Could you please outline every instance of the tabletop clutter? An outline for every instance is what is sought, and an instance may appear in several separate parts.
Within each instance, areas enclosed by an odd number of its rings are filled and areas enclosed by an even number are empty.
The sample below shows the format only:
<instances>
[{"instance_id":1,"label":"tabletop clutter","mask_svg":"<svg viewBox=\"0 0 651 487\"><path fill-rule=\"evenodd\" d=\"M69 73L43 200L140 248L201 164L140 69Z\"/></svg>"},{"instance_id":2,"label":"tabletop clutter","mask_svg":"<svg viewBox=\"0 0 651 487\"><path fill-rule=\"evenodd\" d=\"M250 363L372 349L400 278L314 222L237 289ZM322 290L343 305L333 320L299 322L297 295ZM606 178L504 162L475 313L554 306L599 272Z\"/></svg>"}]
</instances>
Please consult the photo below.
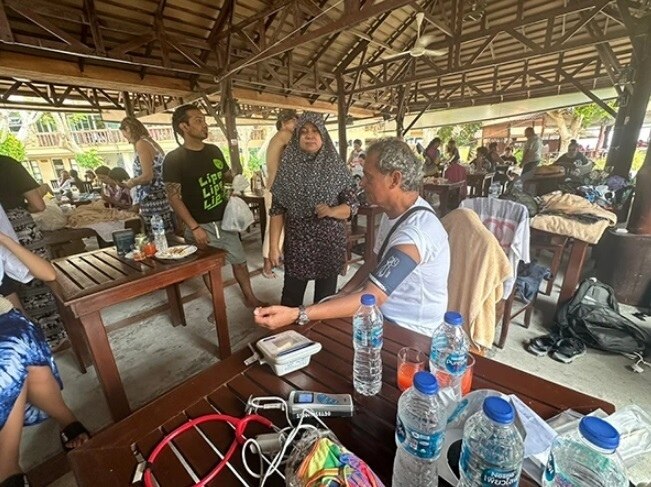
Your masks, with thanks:
<instances>
[{"instance_id":1,"label":"tabletop clutter","mask_svg":"<svg viewBox=\"0 0 651 487\"><path fill-rule=\"evenodd\" d=\"M464 319L458 312L448 311L433 336L430 349L425 352L407 346L398 352L396 384L402 393L398 401L395 434L397 448L393 465L392 486L399 487L450 485L466 487L540 485L547 487L573 486L628 487L627 469L643 454L651 451L651 417L637 406L629 406L609 416L599 408L586 416L569 409L545 421L515 394L507 395L492 389L478 389L471 392L474 358L469 351L469 339L463 328ZM321 418L330 417L349 418L372 404L371 397L381 394L383 361L388 358L389 350L383 350L384 320L373 295L367 294L361 297L361 306L353 318L352 338L354 353L352 373L355 396L298 390L290 392L288 398L249 396L244 419L228 417L214 420L227 421L235 430L235 438L223 461L196 485L203 485L220 471L240 443L245 470L264 486L273 473L282 474L288 486L382 486L382 482L363 458L348 450ZM313 355L320 352L321 344L291 329L266 337L249 347L253 353L243 364L250 365L257 361L268 364L276 375L283 376L308 366ZM268 410L283 410L289 426L282 429L264 423ZM246 437L240 424L247 419L265 424L270 431ZM194 419L168 434L161 444L168 442L193 424L211 420L207 417ZM140 463L139 470L145 473L145 485L149 485L146 475L152 464L151 456Z\"/></svg>"}]
</instances>

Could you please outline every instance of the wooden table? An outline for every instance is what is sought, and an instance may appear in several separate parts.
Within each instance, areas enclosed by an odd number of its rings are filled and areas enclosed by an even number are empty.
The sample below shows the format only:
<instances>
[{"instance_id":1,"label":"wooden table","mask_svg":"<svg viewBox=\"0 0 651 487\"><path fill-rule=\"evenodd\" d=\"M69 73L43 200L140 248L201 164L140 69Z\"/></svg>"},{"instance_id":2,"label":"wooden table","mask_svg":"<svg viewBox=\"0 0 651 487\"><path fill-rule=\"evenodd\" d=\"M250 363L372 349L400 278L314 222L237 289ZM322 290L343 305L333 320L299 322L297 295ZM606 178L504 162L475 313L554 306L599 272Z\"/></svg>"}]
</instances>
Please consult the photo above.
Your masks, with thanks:
<instances>
[{"instance_id":1,"label":"wooden table","mask_svg":"<svg viewBox=\"0 0 651 487\"><path fill-rule=\"evenodd\" d=\"M61 313L73 350L82 369L92 361L114 420L125 418L131 411L111 348L100 312L103 308L127 301L160 289L166 289L173 325L186 324L178 284L190 278L208 273L212 291L212 299L221 359L227 358L231 353L221 270L224 263L225 251L214 249L200 250L193 256L181 261L168 263L153 259L138 262L119 256L114 248L107 248L72 256L52 261L57 273L57 279L51 286Z\"/></svg>"},{"instance_id":2,"label":"wooden table","mask_svg":"<svg viewBox=\"0 0 651 487\"><path fill-rule=\"evenodd\" d=\"M449 209L448 210L450 195L456 194L456 204L455 208L461 203L461 190L466 185L466 181L460 181L458 182L434 183L423 183L422 188L421 195L426 199L424 196L427 192L432 192L439 195L440 205L440 216L443 217L448 213Z\"/></svg>"},{"instance_id":3,"label":"wooden table","mask_svg":"<svg viewBox=\"0 0 651 487\"><path fill-rule=\"evenodd\" d=\"M246 192L242 194L235 194L242 198L248 204L258 205L258 210L261 234L261 239L264 243L264 236L266 231L267 221L267 215L268 209L267 209L263 193L260 191L255 193L251 192Z\"/></svg>"},{"instance_id":4,"label":"wooden table","mask_svg":"<svg viewBox=\"0 0 651 487\"><path fill-rule=\"evenodd\" d=\"M376 232L377 231L376 222L377 216L383 214L384 210L378 205L360 205L358 209L357 216L361 215L365 216L366 220L365 238L364 261L367 262L372 257L375 244Z\"/></svg>"},{"instance_id":5,"label":"wooden table","mask_svg":"<svg viewBox=\"0 0 651 487\"><path fill-rule=\"evenodd\" d=\"M130 485L137 463L134 451L142 453L145 458L164 435L191 418L218 411L236 416L243 416L245 402L249 396L287 395L294 389L353 394L351 320L330 320L300 328L301 332L322 344L323 350L313 357L308 367L280 378L274 375L269 366L256 364L246 367L243 362L251 353L246 349L200 373L117 424L111 426L68 455L79 487L123 486ZM356 412L353 418L328 419L327 423L344 445L366 460L386 485L390 485L395 447L394 433L397 401L401 393L396 387L396 354L402 346L415 346L422 350L429 349L430 339L396 326L386 325L384 334L383 363L383 388L376 397L355 397ZM516 394L543 418L549 418L568 407L586 414L600 407L609 414L614 411L613 405L482 357L476 357L473 389L488 388ZM225 452L232 440L232 428L223 424L211 423L185 433L174 442L175 447L200 478L204 476L219 460L208 440L221 452ZM167 447L154 465L153 472L161 487L194 485L193 481L175 454ZM242 485L230 469L226 469L211 485L225 487ZM230 464L250 486L259 485L243 469L238 451ZM278 426L285 425L283 414L277 411L264 412ZM275 473L268 485L272 486L285 485ZM267 430L251 427L246 434L252 436ZM519 484L523 487L535 486L534 482L523 478Z\"/></svg>"},{"instance_id":6,"label":"wooden table","mask_svg":"<svg viewBox=\"0 0 651 487\"><path fill-rule=\"evenodd\" d=\"M63 248L68 244L81 241L84 238L96 238L99 247L100 245L100 238L96 231L90 228L62 228L62 229L51 231L42 231L44 242L49 251L52 258L58 258L63 256Z\"/></svg>"}]
</instances>

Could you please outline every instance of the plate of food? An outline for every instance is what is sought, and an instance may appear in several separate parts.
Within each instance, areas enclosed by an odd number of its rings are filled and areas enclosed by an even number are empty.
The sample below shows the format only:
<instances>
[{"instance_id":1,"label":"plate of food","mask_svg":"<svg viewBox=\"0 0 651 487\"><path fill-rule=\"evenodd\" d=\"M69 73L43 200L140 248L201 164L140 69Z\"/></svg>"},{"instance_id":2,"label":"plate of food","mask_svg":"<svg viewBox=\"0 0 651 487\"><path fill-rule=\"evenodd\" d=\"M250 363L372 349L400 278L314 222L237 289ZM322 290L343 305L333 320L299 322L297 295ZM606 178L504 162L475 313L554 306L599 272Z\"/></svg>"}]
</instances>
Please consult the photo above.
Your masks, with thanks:
<instances>
[{"instance_id":1,"label":"plate of food","mask_svg":"<svg viewBox=\"0 0 651 487\"><path fill-rule=\"evenodd\" d=\"M193 254L197 251L197 247L193 245L179 245L170 247L165 251L157 251L155 255L156 258L166 260L177 260L182 259L189 256Z\"/></svg>"}]
</instances>

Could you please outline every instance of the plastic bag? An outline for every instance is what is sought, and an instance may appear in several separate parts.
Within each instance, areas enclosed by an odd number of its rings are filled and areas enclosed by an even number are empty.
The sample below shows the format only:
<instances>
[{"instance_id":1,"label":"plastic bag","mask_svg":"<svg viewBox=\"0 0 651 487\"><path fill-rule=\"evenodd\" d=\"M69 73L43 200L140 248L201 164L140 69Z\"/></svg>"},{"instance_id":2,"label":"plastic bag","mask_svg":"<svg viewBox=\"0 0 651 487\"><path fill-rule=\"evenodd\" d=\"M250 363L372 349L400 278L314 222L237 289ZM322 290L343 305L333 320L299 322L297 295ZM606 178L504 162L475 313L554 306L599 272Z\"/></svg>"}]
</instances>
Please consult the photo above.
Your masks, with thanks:
<instances>
[{"instance_id":1,"label":"plastic bag","mask_svg":"<svg viewBox=\"0 0 651 487\"><path fill-rule=\"evenodd\" d=\"M247 229L254 221L254 215L245 201L237 196L231 196L224 212L221 228L227 231L241 232Z\"/></svg>"},{"instance_id":2,"label":"plastic bag","mask_svg":"<svg viewBox=\"0 0 651 487\"><path fill-rule=\"evenodd\" d=\"M33 218L37 226L44 231L52 231L64 228L67 224L68 218L57 204L53 202L46 204L45 210L41 212L33 214Z\"/></svg>"},{"instance_id":3,"label":"plastic bag","mask_svg":"<svg viewBox=\"0 0 651 487\"><path fill-rule=\"evenodd\" d=\"M246 191L246 190L250 188L250 183L248 179L242 174L238 174L233 178L232 185L232 189L234 193L242 193Z\"/></svg>"}]
</instances>

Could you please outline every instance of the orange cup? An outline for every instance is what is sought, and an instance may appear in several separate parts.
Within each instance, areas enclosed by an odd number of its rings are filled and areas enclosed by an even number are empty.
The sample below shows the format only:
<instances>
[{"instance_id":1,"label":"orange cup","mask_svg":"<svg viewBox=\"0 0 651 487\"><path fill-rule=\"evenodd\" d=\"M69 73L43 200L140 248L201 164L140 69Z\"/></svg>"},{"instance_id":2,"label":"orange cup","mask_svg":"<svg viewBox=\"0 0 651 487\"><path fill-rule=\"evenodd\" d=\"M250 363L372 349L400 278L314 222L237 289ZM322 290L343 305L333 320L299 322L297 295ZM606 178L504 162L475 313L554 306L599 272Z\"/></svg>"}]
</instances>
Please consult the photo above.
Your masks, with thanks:
<instances>
[{"instance_id":1,"label":"orange cup","mask_svg":"<svg viewBox=\"0 0 651 487\"><path fill-rule=\"evenodd\" d=\"M398 352L397 361L397 385L400 390L404 391L413 385L413 376L418 372L426 369L427 356L416 348L405 347Z\"/></svg>"}]
</instances>

